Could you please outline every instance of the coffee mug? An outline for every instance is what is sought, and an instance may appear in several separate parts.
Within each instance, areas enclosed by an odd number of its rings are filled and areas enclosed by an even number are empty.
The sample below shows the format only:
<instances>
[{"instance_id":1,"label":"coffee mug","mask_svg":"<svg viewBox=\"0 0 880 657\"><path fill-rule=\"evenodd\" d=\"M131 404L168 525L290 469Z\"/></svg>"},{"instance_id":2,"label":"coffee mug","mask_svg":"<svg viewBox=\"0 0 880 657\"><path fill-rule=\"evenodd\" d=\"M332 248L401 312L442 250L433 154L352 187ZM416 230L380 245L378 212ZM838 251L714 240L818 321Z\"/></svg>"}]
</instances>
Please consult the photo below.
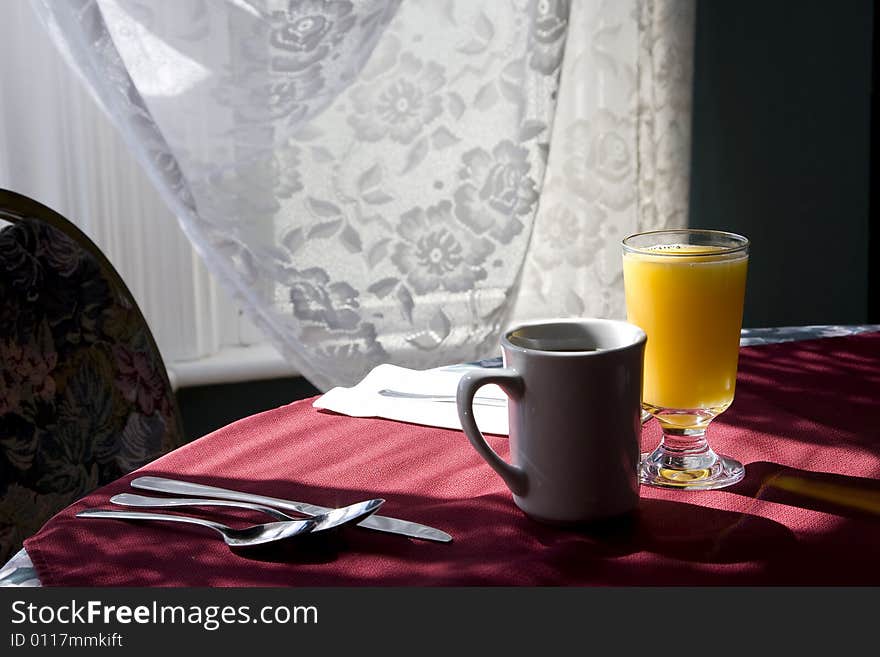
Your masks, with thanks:
<instances>
[{"instance_id":1,"label":"coffee mug","mask_svg":"<svg viewBox=\"0 0 880 657\"><path fill-rule=\"evenodd\" d=\"M474 448L504 480L517 506L530 517L547 523L572 525L592 522L632 512L638 506L638 470L641 426L640 403L646 335L640 328L627 322L598 319L552 321L523 325L506 332L501 340L504 368L468 372L461 378L457 393L458 414L465 433ZM509 433L511 464L500 457L487 443L475 422L472 402L479 387L496 383L508 396Z\"/></svg>"}]
</instances>

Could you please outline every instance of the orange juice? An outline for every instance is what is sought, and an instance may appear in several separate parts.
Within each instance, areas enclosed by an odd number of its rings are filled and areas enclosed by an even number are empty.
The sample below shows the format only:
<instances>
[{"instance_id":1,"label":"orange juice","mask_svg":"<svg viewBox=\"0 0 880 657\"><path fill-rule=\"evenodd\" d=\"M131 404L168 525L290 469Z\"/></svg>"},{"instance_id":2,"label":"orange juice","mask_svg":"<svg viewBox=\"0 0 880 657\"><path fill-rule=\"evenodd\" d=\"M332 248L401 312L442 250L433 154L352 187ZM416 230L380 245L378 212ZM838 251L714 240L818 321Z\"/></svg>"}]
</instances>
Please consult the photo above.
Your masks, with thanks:
<instances>
[{"instance_id":1,"label":"orange juice","mask_svg":"<svg viewBox=\"0 0 880 657\"><path fill-rule=\"evenodd\" d=\"M748 259L745 253L720 254L716 247L677 244L654 247L624 254L623 264L628 321L642 328L648 336L644 366L643 402L657 409L705 409L714 416L726 409L733 402Z\"/></svg>"}]
</instances>

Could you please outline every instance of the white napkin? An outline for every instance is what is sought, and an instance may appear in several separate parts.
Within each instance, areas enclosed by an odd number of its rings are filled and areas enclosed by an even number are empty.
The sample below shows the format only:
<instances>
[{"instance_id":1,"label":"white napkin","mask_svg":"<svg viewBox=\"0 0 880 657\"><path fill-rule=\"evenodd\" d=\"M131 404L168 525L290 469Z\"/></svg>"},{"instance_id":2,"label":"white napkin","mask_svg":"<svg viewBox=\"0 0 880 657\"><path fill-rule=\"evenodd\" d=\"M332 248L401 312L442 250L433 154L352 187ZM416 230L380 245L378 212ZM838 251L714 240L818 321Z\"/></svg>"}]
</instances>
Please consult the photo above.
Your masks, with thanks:
<instances>
[{"instance_id":1,"label":"white napkin","mask_svg":"<svg viewBox=\"0 0 880 657\"><path fill-rule=\"evenodd\" d=\"M424 425L462 430L454 398L460 378L469 368L462 366L424 370L414 370L387 364L376 366L358 385L350 388L337 387L330 390L313 403L314 407L356 417L378 417ZM474 415L479 428L485 433L508 435L508 418L506 405L493 406L474 403ZM450 396L452 401L436 401L385 396L379 394L379 390L390 390L406 393ZM477 396L504 400L508 399L498 386L490 384L479 389Z\"/></svg>"}]
</instances>

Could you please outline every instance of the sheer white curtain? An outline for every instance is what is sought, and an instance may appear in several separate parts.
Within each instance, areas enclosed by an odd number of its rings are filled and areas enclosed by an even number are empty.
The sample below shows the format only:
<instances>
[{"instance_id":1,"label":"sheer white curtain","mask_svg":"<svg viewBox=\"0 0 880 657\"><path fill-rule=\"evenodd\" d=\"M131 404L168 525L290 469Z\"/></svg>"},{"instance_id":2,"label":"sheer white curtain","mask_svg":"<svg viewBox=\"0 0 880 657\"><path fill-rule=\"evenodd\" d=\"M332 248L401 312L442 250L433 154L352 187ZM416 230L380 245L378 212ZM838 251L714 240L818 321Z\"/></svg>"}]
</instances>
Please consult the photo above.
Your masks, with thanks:
<instances>
[{"instance_id":1,"label":"sheer white curtain","mask_svg":"<svg viewBox=\"0 0 880 657\"><path fill-rule=\"evenodd\" d=\"M516 319L561 316L590 316L625 319L620 240L635 232L687 226L688 205L695 3L691 0L618 0L601 2L572 2L569 31L547 170L540 205L515 312Z\"/></svg>"},{"instance_id":2,"label":"sheer white curtain","mask_svg":"<svg viewBox=\"0 0 880 657\"><path fill-rule=\"evenodd\" d=\"M686 216L693 0L599 2L587 0L568 2L318 2L144 2L109 0L62 3L33 1L51 34L107 112L207 262L292 363L319 386L352 382L380 360L420 367L488 354L502 326L513 318L581 314L620 317L622 310L618 240L634 229L681 224Z\"/></svg>"}]
</instances>

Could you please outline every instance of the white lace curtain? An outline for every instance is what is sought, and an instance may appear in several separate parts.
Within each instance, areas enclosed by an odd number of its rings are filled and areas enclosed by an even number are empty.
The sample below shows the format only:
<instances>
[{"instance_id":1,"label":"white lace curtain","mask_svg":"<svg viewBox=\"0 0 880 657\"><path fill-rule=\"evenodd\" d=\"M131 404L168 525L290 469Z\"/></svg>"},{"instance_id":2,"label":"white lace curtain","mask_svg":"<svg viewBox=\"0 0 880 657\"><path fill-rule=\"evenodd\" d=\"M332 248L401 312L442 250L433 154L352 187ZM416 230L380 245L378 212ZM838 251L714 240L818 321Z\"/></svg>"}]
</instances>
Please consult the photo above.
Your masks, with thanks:
<instances>
[{"instance_id":1,"label":"white lace curtain","mask_svg":"<svg viewBox=\"0 0 880 657\"><path fill-rule=\"evenodd\" d=\"M557 2L338 0L249 1L32 0L51 35L118 127L210 268L240 298L254 320L304 376L320 387L352 383L380 361L423 367L488 355L510 317L583 314L622 315L618 242L623 233L686 221L693 1Z\"/></svg>"}]
</instances>

